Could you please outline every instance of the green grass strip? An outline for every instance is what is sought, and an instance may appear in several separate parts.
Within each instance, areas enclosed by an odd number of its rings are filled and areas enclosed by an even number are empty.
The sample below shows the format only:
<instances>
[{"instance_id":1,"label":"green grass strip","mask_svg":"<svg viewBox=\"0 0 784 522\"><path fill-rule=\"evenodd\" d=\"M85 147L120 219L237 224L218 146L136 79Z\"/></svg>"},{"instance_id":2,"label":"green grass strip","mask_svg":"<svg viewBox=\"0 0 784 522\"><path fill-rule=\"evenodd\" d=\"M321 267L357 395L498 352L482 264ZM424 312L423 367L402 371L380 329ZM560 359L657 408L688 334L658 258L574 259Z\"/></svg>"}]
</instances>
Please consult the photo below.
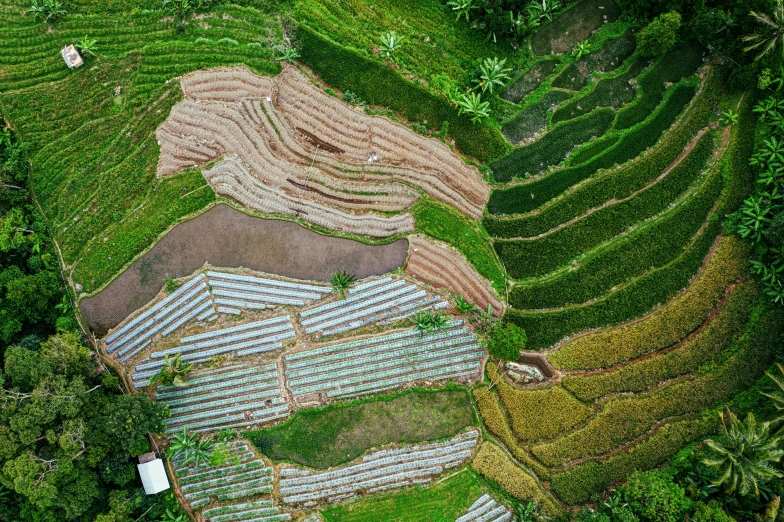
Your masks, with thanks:
<instances>
[{"instance_id":1,"label":"green grass strip","mask_svg":"<svg viewBox=\"0 0 784 522\"><path fill-rule=\"evenodd\" d=\"M324 469L353 460L372 448L384 446L393 443L414 443L451 437L475 422L468 394L464 389L434 391L410 391L398 396L384 397L349 405L338 405L325 408L298 411L288 422L269 429L252 432L245 435L267 456L276 460L292 461L309 467Z\"/></svg>"},{"instance_id":2,"label":"green grass strip","mask_svg":"<svg viewBox=\"0 0 784 522\"><path fill-rule=\"evenodd\" d=\"M681 85L674 88L662 107L643 124L624 135L615 145L586 163L556 171L539 180L507 189L493 191L488 204L488 210L493 214L504 214L523 213L533 210L562 193L570 187L589 177L601 169L607 169L631 160L656 143L664 132L669 129L692 98L695 92L694 86ZM504 164L507 169L498 174L494 172L497 181L507 181L517 174L509 170L511 166ZM583 120L575 119L566 124L577 124Z\"/></svg>"},{"instance_id":3,"label":"green grass strip","mask_svg":"<svg viewBox=\"0 0 784 522\"><path fill-rule=\"evenodd\" d=\"M546 170L562 161L574 147L586 141L595 136L601 136L609 129L614 117L614 110L605 108L600 108L589 114L562 124L555 127L542 137L533 143L514 150L507 156L492 165L494 179L499 182L506 182L515 177L522 177L527 174L537 174Z\"/></svg>"},{"instance_id":4,"label":"green grass strip","mask_svg":"<svg viewBox=\"0 0 784 522\"><path fill-rule=\"evenodd\" d=\"M444 123L448 124L449 135L455 140L455 144L463 153L484 161L503 155L508 149L508 144L498 129L486 123L473 124L468 117L458 115L457 110L444 99L409 81L386 64L364 57L354 50L342 47L304 24L299 24L297 31L300 44L301 61L313 69L326 83L342 90L350 90L371 104L387 107L414 122L425 122L428 127L438 130Z\"/></svg>"},{"instance_id":5,"label":"green grass strip","mask_svg":"<svg viewBox=\"0 0 784 522\"><path fill-rule=\"evenodd\" d=\"M678 207L642 230L620 240L596 254L578 267L552 279L529 286L515 286L510 296L510 305L520 309L542 309L582 303L596 297L629 279L652 268L664 266L680 254L698 232L705 222L722 190L722 177L714 172L697 192ZM507 264L510 275L517 277L523 273L524 267Z\"/></svg>"},{"instance_id":6,"label":"green grass strip","mask_svg":"<svg viewBox=\"0 0 784 522\"><path fill-rule=\"evenodd\" d=\"M664 211L693 185L704 168L713 151L713 137L706 133L687 157L661 181L624 201L601 209L576 222L540 238L529 240L495 241L496 251L506 266L517 267L523 277L532 277L549 273L597 245L623 232L631 226Z\"/></svg>"}]
</instances>

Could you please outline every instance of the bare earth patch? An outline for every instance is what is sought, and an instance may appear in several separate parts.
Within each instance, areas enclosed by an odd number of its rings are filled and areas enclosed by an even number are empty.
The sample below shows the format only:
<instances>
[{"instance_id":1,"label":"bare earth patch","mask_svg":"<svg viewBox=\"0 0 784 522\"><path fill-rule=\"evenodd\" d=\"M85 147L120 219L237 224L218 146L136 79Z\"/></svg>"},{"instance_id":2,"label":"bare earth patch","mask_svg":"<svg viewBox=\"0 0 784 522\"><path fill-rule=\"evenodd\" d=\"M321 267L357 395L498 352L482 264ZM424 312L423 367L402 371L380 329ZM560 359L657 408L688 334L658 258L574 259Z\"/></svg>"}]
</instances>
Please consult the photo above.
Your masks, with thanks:
<instances>
[{"instance_id":1,"label":"bare earth patch","mask_svg":"<svg viewBox=\"0 0 784 522\"><path fill-rule=\"evenodd\" d=\"M474 270L460 253L443 244L439 244L418 236L413 236L409 238L410 248L409 258L406 268L406 273L418 280L440 287L445 288L454 294L461 295L468 300L476 304L485 311L489 303L492 307L495 316L503 316L504 304L495 294L491 284Z\"/></svg>"},{"instance_id":2,"label":"bare earth patch","mask_svg":"<svg viewBox=\"0 0 784 522\"><path fill-rule=\"evenodd\" d=\"M98 335L102 335L158 294L166 277L176 278L191 274L206 263L226 267L244 267L297 279L327 281L334 272L344 270L359 278L386 273L403 265L408 247L407 241L401 240L385 245L368 245L352 240L321 235L292 222L251 217L226 205L218 205L200 216L175 227L148 252L99 294L82 300L80 305L85 321Z\"/></svg>"},{"instance_id":3,"label":"bare earth patch","mask_svg":"<svg viewBox=\"0 0 784 522\"><path fill-rule=\"evenodd\" d=\"M162 176L220 159L203 173L217 193L229 196L249 207L263 212L290 215L329 229L374 237L385 237L414 230L414 220L407 211L421 196L420 191L479 220L490 191L476 168L467 165L441 142L418 135L406 127L379 116L370 116L327 94L296 67L288 66L276 78L260 77L243 67L223 68L196 72L183 77L182 84L185 100L177 104L156 132L161 149L157 175Z\"/></svg>"},{"instance_id":4,"label":"bare earth patch","mask_svg":"<svg viewBox=\"0 0 784 522\"><path fill-rule=\"evenodd\" d=\"M620 14L620 10L614 0L582 0L550 23L541 28L531 39L531 48L538 57L547 54L560 54L570 51L578 43L585 40L596 30L600 28L603 24L615 21Z\"/></svg>"}]
</instances>

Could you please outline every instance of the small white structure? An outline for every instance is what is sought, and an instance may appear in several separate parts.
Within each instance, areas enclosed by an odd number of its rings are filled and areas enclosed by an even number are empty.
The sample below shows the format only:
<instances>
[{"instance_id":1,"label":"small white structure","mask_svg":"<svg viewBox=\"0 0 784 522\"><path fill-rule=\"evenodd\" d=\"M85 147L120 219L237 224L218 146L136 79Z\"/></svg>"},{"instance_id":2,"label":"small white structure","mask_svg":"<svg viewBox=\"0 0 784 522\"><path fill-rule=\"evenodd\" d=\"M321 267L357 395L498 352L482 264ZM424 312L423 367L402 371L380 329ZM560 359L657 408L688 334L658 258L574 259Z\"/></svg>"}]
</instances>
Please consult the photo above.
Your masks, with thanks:
<instances>
[{"instance_id":1,"label":"small white structure","mask_svg":"<svg viewBox=\"0 0 784 522\"><path fill-rule=\"evenodd\" d=\"M146 495L156 494L162 491L169 489L170 485L168 479L162 460L155 457L155 453L148 453L139 457L139 463L137 466L143 485Z\"/></svg>"},{"instance_id":2,"label":"small white structure","mask_svg":"<svg viewBox=\"0 0 784 522\"><path fill-rule=\"evenodd\" d=\"M61 50L61 54L65 62L70 69L77 68L84 64L83 59L73 45L67 45Z\"/></svg>"}]
</instances>

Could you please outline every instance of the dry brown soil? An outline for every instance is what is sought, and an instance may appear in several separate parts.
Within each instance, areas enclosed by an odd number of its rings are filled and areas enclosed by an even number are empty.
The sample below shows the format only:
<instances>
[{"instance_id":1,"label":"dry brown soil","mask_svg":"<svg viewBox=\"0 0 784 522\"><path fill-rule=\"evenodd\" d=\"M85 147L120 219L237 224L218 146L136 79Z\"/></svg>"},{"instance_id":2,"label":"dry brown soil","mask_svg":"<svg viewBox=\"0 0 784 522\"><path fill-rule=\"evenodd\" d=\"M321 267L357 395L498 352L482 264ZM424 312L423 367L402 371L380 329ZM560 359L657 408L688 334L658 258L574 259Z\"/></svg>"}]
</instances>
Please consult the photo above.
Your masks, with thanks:
<instances>
[{"instance_id":1,"label":"dry brown soil","mask_svg":"<svg viewBox=\"0 0 784 522\"><path fill-rule=\"evenodd\" d=\"M219 204L196 218L176 226L146 254L101 292L80 302L81 311L88 326L101 336L158 294L166 277L176 278L190 274L207 263L217 267L244 267L259 271L297 279L327 281L333 273L342 270L361 278L386 273L404 265L409 243L403 239L384 245L369 245L353 240L322 235L289 221L251 217L224 204Z\"/></svg>"}]
</instances>

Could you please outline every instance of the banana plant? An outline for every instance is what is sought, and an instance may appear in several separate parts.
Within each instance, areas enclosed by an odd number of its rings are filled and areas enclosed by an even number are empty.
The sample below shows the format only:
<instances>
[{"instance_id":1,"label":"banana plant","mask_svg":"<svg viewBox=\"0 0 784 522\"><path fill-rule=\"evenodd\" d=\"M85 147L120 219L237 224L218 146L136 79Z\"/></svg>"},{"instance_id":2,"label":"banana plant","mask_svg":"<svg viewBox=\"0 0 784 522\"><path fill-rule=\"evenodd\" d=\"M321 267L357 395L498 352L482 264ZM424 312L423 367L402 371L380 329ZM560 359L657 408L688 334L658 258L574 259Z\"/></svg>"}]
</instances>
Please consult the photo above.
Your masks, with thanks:
<instances>
[{"instance_id":1,"label":"banana plant","mask_svg":"<svg viewBox=\"0 0 784 522\"><path fill-rule=\"evenodd\" d=\"M468 115L472 123L476 123L489 116L490 112L489 106L489 102L482 101L479 94L471 92L472 93L463 94L458 102L458 113Z\"/></svg>"},{"instance_id":2,"label":"banana plant","mask_svg":"<svg viewBox=\"0 0 784 522\"><path fill-rule=\"evenodd\" d=\"M759 242L765 234L765 227L771 220L770 216L772 209L770 202L761 196L753 196L746 199L741 209L740 220L738 227L738 231L742 238L750 238L755 242Z\"/></svg>"},{"instance_id":3,"label":"banana plant","mask_svg":"<svg viewBox=\"0 0 784 522\"><path fill-rule=\"evenodd\" d=\"M502 89L506 81L510 79L511 68L505 67L506 59L499 60L497 57L492 58L485 58L480 66L479 77L473 80L484 93L488 91L492 94L496 86Z\"/></svg>"},{"instance_id":4,"label":"banana plant","mask_svg":"<svg viewBox=\"0 0 784 522\"><path fill-rule=\"evenodd\" d=\"M399 49L404 38L393 31L380 36L381 41L380 48L385 56L392 61L395 61L394 55Z\"/></svg>"},{"instance_id":5,"label":"banana plant","mask_svg":"<svg viewBox=\"0 0 784 522\"><path fill-rule=\"evenodd\" d=\"M474 4L474 0L448 0L447 5L456 15L456 21L459 21L461 17L465 17L466 22L469 23L470 14L471 10L479 8Z\"/></svg>"}]
</instances>

